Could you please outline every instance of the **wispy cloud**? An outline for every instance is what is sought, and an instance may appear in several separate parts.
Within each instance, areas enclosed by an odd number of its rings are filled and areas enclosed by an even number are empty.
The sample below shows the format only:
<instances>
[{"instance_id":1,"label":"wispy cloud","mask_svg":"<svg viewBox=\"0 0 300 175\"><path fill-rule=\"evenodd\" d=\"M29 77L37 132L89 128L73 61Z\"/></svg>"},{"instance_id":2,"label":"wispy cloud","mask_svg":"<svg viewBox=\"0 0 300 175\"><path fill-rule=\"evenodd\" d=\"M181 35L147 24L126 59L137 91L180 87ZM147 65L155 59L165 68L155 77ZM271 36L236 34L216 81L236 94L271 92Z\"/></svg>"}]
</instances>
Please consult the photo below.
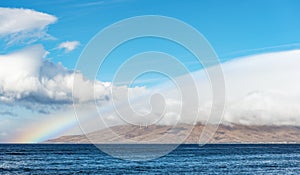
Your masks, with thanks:
<instances>
[{"instance_id":1,"label":"wispy cloud","mask_svg":"<svg viewBox=\"0 0 300 175\"><path fill-rule=\"evenodd\" d=\"M260 54L265 53L276 52L288 50L300 49L300 43L289 43L291 44L287 44L271 46L260 48L249 49L241 50L234 52L227 53L220 55L220 58L223 59L235 57L237 57L255 54Z\"/></svg>"},{"instance_id":2,"label":"wispy cloud","mask_svg":"<svg viewBox=\"0 0 300 175\"><path fill-rule=\"evenodd\" d=\"M77 4L76 5L76 6L81 7L85 7L98 6L110 4L119 3L131 1L132 0L104 0L100 1L93 1Z\"/></svg>"},{"instance_id":3,"label":"wispy cloud","mask_svg":"<svg viewBox=\"0 0 300 175\"><path fill-rule=\"evenodd\" d=\"M105 1L95 1L93 2L89 2L78 4L78 6L83 7L96 6L100 5L105 4Z\"/></svg>"},{"instance_id":4,"label":"wispy cloud","mask_svg":"<svg viewBox=\"0 0 300 175\"><path fill-rule=\"evenodd\" d=\"M8 45L19 42L32 43L39 39L50 38L52 37L46 32L49 25L54 23L58 20L55 16L33 10L28 9L16 8L0 8L0 37L4 38Z\"/></svg>"}]
</instances>

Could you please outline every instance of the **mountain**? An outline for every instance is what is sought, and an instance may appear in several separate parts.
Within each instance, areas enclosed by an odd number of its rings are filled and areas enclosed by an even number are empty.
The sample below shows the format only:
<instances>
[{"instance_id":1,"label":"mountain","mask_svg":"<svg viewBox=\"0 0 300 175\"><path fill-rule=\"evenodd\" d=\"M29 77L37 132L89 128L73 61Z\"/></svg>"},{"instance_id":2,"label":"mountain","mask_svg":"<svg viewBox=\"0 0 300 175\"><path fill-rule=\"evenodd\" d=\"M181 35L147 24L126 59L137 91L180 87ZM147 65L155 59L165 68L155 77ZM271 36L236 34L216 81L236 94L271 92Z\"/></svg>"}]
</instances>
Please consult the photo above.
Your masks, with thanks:
<instances>
[{"instance_id":1,"label":"mountain","mask_svg":"<svg viewBox=\"0 0 300 175\"><path fill-rule=\"evenodd\" d=\"M199 124L194 126L182 124L175 127L171 126L154 125L146 127L132 126L127 125L117 126L89 133L86 135L95 143L136 143L133 141L139 141L139 143L199 143L199 138L205 125ZM234 124L226 125L221 124L218 128L214 135L210 139L209 143L300 143L300 127L298 126L259 126L238 125ZM72 135L68 136L64 136L46 141L46 143L90 143L85 135ZM214 130L213 125L209 125L206 131L211 132Z\"/></svg>"}]
</instances>

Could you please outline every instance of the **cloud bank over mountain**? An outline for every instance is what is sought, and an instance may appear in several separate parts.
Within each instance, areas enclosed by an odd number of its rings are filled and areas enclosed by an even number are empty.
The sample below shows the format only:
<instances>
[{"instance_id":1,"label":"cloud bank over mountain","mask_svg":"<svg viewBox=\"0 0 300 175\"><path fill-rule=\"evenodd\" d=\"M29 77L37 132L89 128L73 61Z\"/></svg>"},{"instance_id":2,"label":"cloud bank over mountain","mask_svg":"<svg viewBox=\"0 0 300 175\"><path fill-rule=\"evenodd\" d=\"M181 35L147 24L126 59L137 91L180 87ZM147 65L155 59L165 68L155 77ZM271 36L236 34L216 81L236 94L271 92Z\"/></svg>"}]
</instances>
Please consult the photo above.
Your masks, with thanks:
<instances>
[{"instance_id":1,"label":"cloud bank over mountain","mask_svg":"<svg viewBox=\"0 0 300 175\"><path fill-rule=\"evenodd\" d=\"M228 62L223 63L222 67L224 75L226 88L226 101L223 119L223 122L228 122L241 124L254 125L300 125L300 73L299 69L300 65L300 50L291 50L289 51L285 51L252 55L246 57L238 58ZM198 83L198 88L200 95L200 103L202 103L200 110L203 119L206 120L206 118L209 114L212 92L210 91L209 82L203 70L201 70L193 74L199 84ZM184 114L181 120L184 120Z\"/></svg>"},{"instance_id":2,"label":"cloud bank over mountain","mask_svg":"<svg viewBox=\"0 0 300 175\"><path fill-rule=\"evenodd\" d=\"M128 100L125 94L129 91L136 96L144 96L131 102L133 110L141 114L147 114L151 109L151 104L149 107L149 97L151 89L147 89L144 87L128 88L127 86L113 87L112 83L88 80L78 71L69 70L59 63L55 64L47 60L43 59L48 52L40 45L36 45L13 53L0 56L0 104L20 106L41 113L49 113L59 109L65 105L70 106L74 103L93 104L95 100L98 105L106 110L104 117L112 123L122 123L122 121L115 111L112 105L112 98L118 99L117 107L122 108L122 101ZM300 50L287 51L270 53L250 56L233 60L222 64L226 86L226 100L223 122L227 122L243 124L268 125L272 124L279 125L300 125L300 85L299 81L300 75ZM159 121L159 124L174 124L178 122L190 123L194 121L194 116L188 112L180 113L181 104L179 95L175 87L168 88L164 85L158 87L165 90L157 90L165 96L166 107L164 115ZM199 93L199 111L200 116L199 121L205 121L210 113L212 92L211 94L210 85L204 70L201 70L192 74L196 81ZM72 96L74 74L78 78L79 76L80 93L75 93L74 100ZM140 118L139 120L147 123L147 120L154 121L155 119ZM93 88L95 92L85 90ZM115 89L111 95L111 87Z\"/></svg>"},{"instance_id":3,"label":"cloud bank over mountain","mask_svg":"<svg viewBox=\"0 0 300 175\"><path fill-rule=\"evenodd\" d=\"M131 103L133 110L141 114L147 114L151 109L149 102L150 89L143 87L138 87L129 89L127 86L115 87L113 95L111 92L112 83L106 82L94 81L86 79L79 71L68 70L60 64L55 64L47 60L42 60L47 53L41 45L36 45L14 53L0 56L0 102L4 104L21 106L38 112L47 113L53 112L65 105L71 106L74 103L92 104L95 100L100 107L106 111L104 117L112 123L123 123L112 106L112 98L118 99L117 107L122 108L121 102L128 99L126 95L128 91L137 96L143 95L143 98L136 99ZM222 67L224 74L226 86L226 100L223 122L229 122L243 124L268 125L272 124L281 125L300 125L300 85L299 81L300 75L300 50L287 51L270 53L250 56L223 63ZM181 104L179 95L175 87L165 88L167 85L160 85L157 92L161 92L166 98L166 107L164 115L159 121L160 124L174 124L178 122L191 123L194 118L189 112L185 112L180 115L180 110ZM212 95L209 82L204 70L201 70L192 74L197 83L199 94L199 111L200 116L199 121L204 121L208 118L211 108L211 99ZM73 99L72 95L74 74L79 79L81 91ZM155 119L150 119L140 118L142 122L152 121ZM95 93L85 90L95 88Z\"/></svg>"},{"instance_id":4,"label":"cloud bank over mountain","mask_svg":"<svg viewBox=\"0 0 300 175\"><path fill-rule=\"evenodd\" d=\"M235 59L231 61L222 64L225 81L226 95L226 101L222 123L233 123L249 125L300 125L300 73L299 69L300 65L300 50L290 50L249 56ZM152 116L157 118L159 124L176 124L177 122L190 123L194 122L195 117L191 111L187 110L181 113L180 109L182 105L176 88L164 88L169 86L168 82L167 84L158 86L159 92L166 97L166 103L164 116ZM199 96L199 119L196 121L205 122L210 115L213 93L211 92L209 80L204 70L202 70L192 73L197 85ZM150 111L151 107L142 104L147 104L146 101L150 99L148 95L131 105L137 111L146 113ZM113 110L108 116L112 123L118 123L122 120ZM139 122L147 123L151 123L154 119L141 118ZM186 86L190 86L185 82L185 76L179 78ZM219 122L217 119L212 122ZM223 109L214 109L218 111ZM124 116L130 116L125 113Z\"/></svg>"},{"instance_id":5,"label":"cloud bank over mountain","mask_svg":"<svg viewBox=\"0 0 300 175\"><path fill-rule=\"evenodd\" d=\"M292 50L290 51L286 51L254 55L234 60L224 64L222 69L224 70L228 101L227 108L224 119L227 121L244 124L249 124L268 125L272 124L283 125L300 125L300 82L299 84L300 74L299 68L300 66L300 50Z\"/></svg>"},{"instance_id":6,"label":"cloud bank over mountain","mask_svg":"<svg viewBox=\"0 0 300 175\"><path fill-rule=\"evenodd\" d=\"M224 114L222 121L224 123L233 123L251 125L300 125L300 73L299 69L300 65L300 50L290 50L249 56L235 59L231 61L223 63L222 66L225 80L226 96L226 100ZM176 122L193 123L194 119L192 113L188 111L181 113L179 109L181 105L180 99L174 97L176 88L170 88L166 90L162 90L162 93L168 94L168 98L166 102L166 109L164 117L158 122L161 124L175 124ZM199 98L199 121L204 122L208 119L210 113L213 93L211 92L209 80L204 70L202 70L192 73L197 83ZM154 119L143 119L146 122ZM185 82L184 77L179 78ZM114 118L118 121L118 116ZM223 109L214 109L218 111Z\"/></svg>"}]
</instances>

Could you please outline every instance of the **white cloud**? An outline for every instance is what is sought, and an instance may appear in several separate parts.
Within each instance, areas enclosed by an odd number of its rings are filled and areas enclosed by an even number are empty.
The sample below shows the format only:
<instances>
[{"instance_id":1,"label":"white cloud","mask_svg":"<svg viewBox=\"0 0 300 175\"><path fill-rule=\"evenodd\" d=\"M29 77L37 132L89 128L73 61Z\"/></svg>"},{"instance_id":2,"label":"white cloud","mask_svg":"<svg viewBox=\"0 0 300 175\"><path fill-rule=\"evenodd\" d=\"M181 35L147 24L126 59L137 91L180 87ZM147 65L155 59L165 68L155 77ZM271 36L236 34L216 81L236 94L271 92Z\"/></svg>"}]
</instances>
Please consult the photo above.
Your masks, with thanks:
<instances>
[{"instance_id":1,"label":"white cloud","mask_svg":"<svg viewBox=\"0 0 300 175\"><path fill-rule=\"evenodd\" d=\"M64 52L68 52L72 51L78 47L80 43L77 41L68 41L61 43L58 47L59 49L63 49L66 51Z\"/></svg>"},{"instance_id":2,"label":"white cloud","mask_svg":"<svg viewBox=\"0 0 300 175\"><path fill-rule=\"evenodd\" d=\"M224 117L222 122L227 123L232 123L254 125L295 125L300 126L300 50L293 50L289 51L276 52L249 56L248 57L238 58L222 64L222 68L224 73L226 90L226 100ZM169 89L159 91L166 96L166 109L164 117L160 120L159 124L173 124L178 121L186 123L192 123L195 116L188 110L184 111L180 113L181 103L180 98L176 97L177 88L167 88ZM196 80L199 96L199 111L200 117L198 121L206 121L210 113L213 95L210 88L210 84L205 72L201 70L196 72L192 73ZM149 99L147 95L140 100L135 102L132 107L136 110L140 112L149 110L149 104L146 103ZM116 113L112 112L109 119L111 124L120 123L120 119ZM190 85L189 81L185 83L185 76L176 78L184 84L183 91ZM147 118L141 118L140 121L146 123L150 123L155 119ZM125 112L123 116L131 116L130 121L134 116ZM169 84L163 86L159 86L161 90ZM161 116L151 116L158 119Z\"/></svg>"},{"instance_id":3,"label":"white cloud","mask_svg":"<svg viewBox=\"0 0 300 175\"><path fill-rule=\"evenodd\" d=\"M42 59L46 52L41 45L35 45L14 53L0 56L0 103L7 104L19 105L40 112L45 113L49 112L53 109L57 109L65 105L69 105L73 103L73 99L72 95L74 74L77 78L77 81L82 89L90 89L95 88L95 92L83 90L75 94L74 99L74 103L88 103L94 100L103 103L105 103L110 100L110 91L111 83L107 83L98 81L91 81L85 78L81 73L67 69L60 64L55 64L48 61L43 61ZM128 87L114 87L118 92L126 90Z\"/></svg>"},{"instance_id":4,"label":"white cloud","mask_svg":"<svg viewBox=\"0 0 300 175\"><path fill-rule=\"evenodd\" d=\"M226 89L226 98L227 102L225 108L225 114L222 122L229 122L242 124L269 125L273 124L278 125L286 124L287 125L300 125L300 55L300 50L290 50L292 51L287 51L268 53L238 58L222 64L222 68L224 73ZM201 114L202 119L206 119L209 113L212 94L210 90L209 83L204 71L203 70L193 73L196 78L198 85L198 89L200 93L200 102ZM183 122L190 116L186 114L180 117Z\"/></svg>"},{"instance_id":5,"label":"white cloud","mask_svg":"<svg viewBox=\"0 0 300 175\"><path fill-rule=\"evenodd\" d=\"M50 121L59 121L68 118L74 122L74 131L70 129L69 134L78 133L82 127L87 128L91 131L113 125L124 124L123 119L143 124L152 122L161 117L152 115L153 118L137 118L125 109L122 103L126 99L125 93L128 89L131 94L141 97L132 101L132 108L141 114L146 114L150 112L149 98L150 90L140 87L129 89L125 87L115 87L117 91L112 95L118 100L116 107L121 111L125 111L127 118L121 119L111 105L112 96L110 92L111 84L98 81L94 82L86 79L81 73L66 69L60 64L54 64L48 61L41 61L46 51L39 45L11 54L0 56L0 103L11 105L11 110L1 110L0 115L5 116L19 115L18 121L13 117L2 117L0 124L0 133L7 133L7 137L1 135L0 140L8 140L18 136L22 133L31 129L36 125L43 129L44 124ZM253 125L295 125L300 126L300 69L300 50L287 51L256 55L236 59L222 64L225 78L227 102L223 122ZM166 108L164 117L159 120L159 124L173 125L177 122L193 123L193 115L187 110L180 115L181 104L178 92L174 86L159 86L158 91L166 97ZM210 90L209 82L204 71L200 70L192 74L196 80L200 97L200 121L206 120L209 115L212 94ZM75 98L75 103L81 107L77 112L78 118L81 122L79 127L73 111L70 107L72 101L73 75L78 77L79 92ZM65 107L63 116L56 113L52 115L31 114L18 113L20 106L42 113L48 113L60 107ZM95 97L100 111L104 120L100 119L98 113L90 113L93 109L92 103ZM95 94L86 90L92 88L95 82ZM35 120L25 117L34 116ZM67 134L62 132L55 136ZM11 130L11 128L19 128L19 130Z\"/></svg>"},{"instance_id":6,"label":"white cloud","mask_svg":"<svg viewBox=\"0 0 300 175\"><path fill-rule=\"evenodd\" d=\"M16 8L0 8L0 37L4 37L9 44L17 42L23 42L30 43L42 38L51 36L46 33L48 25L55 23L58 20L55 16L40 12L28 9Z\"/></svg>"},{"instance_id":7,"label":"white cloud","mask_svg":"<svg viewBox=\"0 0 300 175\"><path fill-rule=\"evenodd\" d=\"M293 50L291 51L287 51L270 53L250 56L238 59L224 64L223 66L226 84L228 100L227 110L225 114L225 120L232 122L244 124L260 124L264 125L273 124L279 124L300 125L300 84L299 80L300 76L300 50Z\"/></svg>"},{"instance_id":8,"label":"white cloud","mask_svg":"<svg viewBox=\"0 0 300 175\"><path fill-rule=\"evenodd\" d=\"M141 87L129 89L125 86L114 87L109 83L87 80L81 73L66 69L60 64L55 64L48 61L41 61L46 52L41 45L37 45L15 53L0 56L0 101L4 104L10 104L22 106L41 112L48 112L59 107L57 106L69 105L73 103L72 93L74 74L78 78L77 82L80 87L76 93L74 99L76 104L85 104L89 105L95 99L98 103L107 121L113 125L123 123L112 107L112 98L117 99L117 108L121 111L130 114L129 120L137 120L137 122L151 123L161 116L151 116L152 118L137 118L124 106L122 102L127 99L126 92L129 90L130 94L136 97L142 94L145 96L131 101L132 108L140 114L148 114L151 110L149 103L149 96L152 92L148 89ZM300 65L300 50L287 51L256 55L236 59L222 64L225 78L227 103L223 122L228 122L244 124L259 124L266 125L275 124L300 125L300 73L299 69ZM187 110L180 116L180 94L174 86L171 88L165 88L169 85L154 89L166 97L166 101L165 117L160 120L159 124L175 124L177 121L189 123L193 122L193 115ZM201 70L192 74L195 77L200 95L200 121L207 119L211 106L211 99L212 95L209 82L204 71ZM95 83L95 92L87 90L93 88ZM115 89L113 95L110 91L112 87ZM190 84L182 82L187 86ZM183 87L184 90L188 88Z\"/></svg>"}]
</instances>

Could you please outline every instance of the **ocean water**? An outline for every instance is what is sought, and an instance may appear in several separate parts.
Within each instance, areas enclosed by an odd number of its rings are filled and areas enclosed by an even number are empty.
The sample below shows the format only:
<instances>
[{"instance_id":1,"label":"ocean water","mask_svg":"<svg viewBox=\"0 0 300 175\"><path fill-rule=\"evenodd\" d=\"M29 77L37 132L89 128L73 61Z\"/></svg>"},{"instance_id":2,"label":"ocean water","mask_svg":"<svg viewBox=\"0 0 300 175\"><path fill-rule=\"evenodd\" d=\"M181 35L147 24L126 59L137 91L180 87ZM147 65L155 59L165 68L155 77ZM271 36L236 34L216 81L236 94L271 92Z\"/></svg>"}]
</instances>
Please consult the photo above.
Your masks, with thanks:
<instances>
[{"instance_id":1,"label":"ocean water","mask_svg":"<svg viewBox=\"0 0 300 175\"><path fill-rule=\"evenodd\" d=\"M98 149L93 145L75 145L27 144L23 145L19 144L2 144L0 147L0 174L94 174L187 174L285 174L300 174L300 144L244 144L222 145L206 145L200 148L198 145L181 145L169 154L159 158L149 161L127 161L111 157Z\"/></svg>"}]
</instances>

